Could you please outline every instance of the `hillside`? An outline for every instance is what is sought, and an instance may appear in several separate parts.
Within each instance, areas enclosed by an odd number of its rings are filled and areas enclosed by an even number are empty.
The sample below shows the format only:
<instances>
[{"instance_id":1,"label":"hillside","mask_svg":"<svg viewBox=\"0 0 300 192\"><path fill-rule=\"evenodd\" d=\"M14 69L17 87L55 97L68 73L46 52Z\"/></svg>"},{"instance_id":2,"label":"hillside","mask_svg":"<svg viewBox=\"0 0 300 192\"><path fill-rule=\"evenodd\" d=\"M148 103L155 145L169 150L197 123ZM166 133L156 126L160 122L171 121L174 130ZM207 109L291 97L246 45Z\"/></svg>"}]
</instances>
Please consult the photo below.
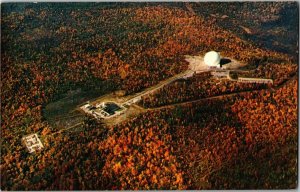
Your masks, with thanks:
<instances>
[{"instance_id":1,"label":"hillside","mask_svg":"<svg viewBox=\"0 0 300 192\"><path fill-rule=\"evenodd\" d=\"M1 3L1 176L1 190L92 190L127 189L292 189L297 187L298 103L298 26L298 21L290 19L290 15L299 15L298 5L292 2L274 3L108 3ZM183 81L178 81L143 99L140 105L149 108L145 113L114 126L108 126L87 116L82 117L84 122L81 128L58 133L60 128L52 125L49 119L62 118L71 114L74 107L90 99L122 89L127 95L139 92L187 69L189 64L184 60L184 55L202 55L209 50L215 50L228 57L247 63L252 72L250 76L271 78L275 81L273 87L222 82L218 86L203 75L195 76ZM30 155L20 141L22 137L32 133L38 133L44 145L43 150ZM236 92L231 96L205 100L200 99ZM219 9L225 4L233 10L230 14ZM265 43L266 37L272 37L271 43ZM272 10L260 13L261 9Z\"/></svg>"}]
</instances>

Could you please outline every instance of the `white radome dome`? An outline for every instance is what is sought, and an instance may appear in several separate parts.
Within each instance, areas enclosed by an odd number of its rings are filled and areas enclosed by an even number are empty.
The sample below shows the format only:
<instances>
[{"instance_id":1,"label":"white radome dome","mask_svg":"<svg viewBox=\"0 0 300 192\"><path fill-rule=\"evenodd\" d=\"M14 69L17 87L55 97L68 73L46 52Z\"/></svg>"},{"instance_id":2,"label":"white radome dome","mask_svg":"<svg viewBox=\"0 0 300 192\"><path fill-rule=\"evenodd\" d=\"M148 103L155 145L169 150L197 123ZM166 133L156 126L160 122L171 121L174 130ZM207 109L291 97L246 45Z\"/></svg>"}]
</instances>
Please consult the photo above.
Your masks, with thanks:
<instances>
[{"instance_id":1,"label":"white radome dome","mask_svg":"<svg viewBox=\"0 0 300 192\"><path fill-rule=\"evenodd\" d=\"M220 64L220 60L221 60L220 56L217 52L213 51L209 51L211 52L207 52L204 57L204 63L209 66L219 66Z\"/></svg>"}]
</instances>

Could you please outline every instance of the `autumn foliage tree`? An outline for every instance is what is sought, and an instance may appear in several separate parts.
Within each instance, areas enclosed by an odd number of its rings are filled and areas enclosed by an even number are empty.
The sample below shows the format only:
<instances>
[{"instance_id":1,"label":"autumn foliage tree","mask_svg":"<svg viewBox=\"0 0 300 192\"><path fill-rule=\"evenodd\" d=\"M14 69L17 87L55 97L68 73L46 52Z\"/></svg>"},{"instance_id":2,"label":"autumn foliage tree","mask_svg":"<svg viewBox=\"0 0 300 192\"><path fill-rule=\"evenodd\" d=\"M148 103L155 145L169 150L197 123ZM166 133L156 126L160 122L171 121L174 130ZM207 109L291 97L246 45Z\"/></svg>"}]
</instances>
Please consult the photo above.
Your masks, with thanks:
<instances>
[{"instance_id":1,"label":"autumn foliage tree","mask_svg":"<svg viewBox=\"0 0 300 192\"><path fill-rule=\"evenodd\" d=\"M119 189L195 189L236 188L243 189L252 182L252 188L292 188L296 186L297 126L297 79L289 80L297 75L298 65L289 55L260 46L220 27L214 19L206 19L204 14L195 10L196 14L186 9L185 3L146 3L142 4L104 3L71 4L67 3L8 3L1 7L1 186L2 190L96 190ZM62 132L45 121L44 109L46 105L62 98L65 93L78 88L97 88L106 93L119 89L131 94L143 90L187 69L188 65L183 56L203 54L210 50L216 50L227 56L255 66L250 75L254 77L265 77L274 79L274 86L270 89L256 85L245 85L229 82L210 81L205 74L171 84L153 95L143 99L142 104L147 107L163 107L158 109L150 109L134 118L112 127L102 125L99 121L86 117L80 130ZM23 135L38 133L44 145L43 150L30 155L20 141ZM254 177L265 176L266 184L254 180L243 180L229 181L223 176L229 173L238 175L243 171ZM195 101L200 98L255 89L255 92L243 93L222 99ZM282 7L280 3L271 3L268 9L279 13ZM176 107L166 105L184 101L194 101L193 103L181 104ZM103 90L102 84L110 85L108 89ZM291 152L288 160L286 150ZM237 172L230 172L229 168L232 170L236 168ZM254 164L266 160L264 164ZM278 164L271 163L274 158ZM221 83L215 87L213 83ZM286 151L280 150L281 145ZM265 169L272 170L270 174Z\"/></svg>"}]
</instances>

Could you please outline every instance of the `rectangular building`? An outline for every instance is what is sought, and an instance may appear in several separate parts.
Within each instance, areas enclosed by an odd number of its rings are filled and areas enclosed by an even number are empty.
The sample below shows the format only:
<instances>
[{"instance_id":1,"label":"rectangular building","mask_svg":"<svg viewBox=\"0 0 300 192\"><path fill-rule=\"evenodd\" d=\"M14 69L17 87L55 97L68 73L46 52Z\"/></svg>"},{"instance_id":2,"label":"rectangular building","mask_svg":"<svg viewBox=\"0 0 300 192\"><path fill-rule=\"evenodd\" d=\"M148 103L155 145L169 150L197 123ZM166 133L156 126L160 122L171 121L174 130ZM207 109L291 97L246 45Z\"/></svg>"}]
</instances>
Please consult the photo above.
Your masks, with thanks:
<instances>
[{"instance_id":1,"label":"rectangular building","mask_svg":"<svg viewBox=\"0 0 300 192\"><path fill-rule=\"evenodd\" d=\"M30 154L31 153L32 153L38 150L40 150L44 147L40 140L41 139L39 139L37 134L33 134L25 136L22 139L22 141L25 145L27 148Z\"/></svg>"},{"instance_id":2,"label":"rectangular building","mask_svg":"<svg viewBox=\"0 0 300 192\"><path fill-rule=\"evenodd\" d=\"M246 83L254 83L269 84L273 84L273 80L271 79L255 78L245 78L239 77L237 81L239 82Z\"/></svg>"}]
</instances>

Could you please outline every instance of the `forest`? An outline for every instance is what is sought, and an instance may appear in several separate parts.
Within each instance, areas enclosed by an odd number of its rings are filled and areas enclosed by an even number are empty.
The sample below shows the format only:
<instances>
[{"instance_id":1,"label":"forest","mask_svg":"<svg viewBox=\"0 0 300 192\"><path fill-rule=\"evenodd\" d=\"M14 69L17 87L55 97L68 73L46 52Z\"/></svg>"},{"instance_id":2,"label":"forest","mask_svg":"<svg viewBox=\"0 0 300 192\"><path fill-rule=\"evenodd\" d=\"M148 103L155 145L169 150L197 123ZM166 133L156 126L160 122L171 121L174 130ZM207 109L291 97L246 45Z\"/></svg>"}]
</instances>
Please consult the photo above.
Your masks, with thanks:
<instances>
[{"instance_id":1,"label":"forest","mask_svg":"<svg viewBox=\"0 0 300 192\"><path fill-rule=\"evenodd\" d=\"M298 6L296 2L224 3L236 11L220 12L223 3L118 3L5 3L1 4L1 178L1 190L91 190L150 189L292 189L297 187L298 105L298 52L292 52L298 45L298 31L298 19L285 22L289 18L288 9L293 16L299 14ZM274 85L243 84L212 79L209 74L200 74L184 80L179 80L144 98L139 104L149 110L134 118L113 126L108 126L88 116L84 117L83 128L78 131L57 133L59 129L50 125L45 117L44 110L47 105L60 99L68 92L79 88L84 90L99 89L101 95L122 89L128 95L132 94L154 85L187 69L189 64L184 60L184 55L202 55L209 50L215 50L228 57L247 63L251 71L248 76L274 79ZM37 132L44 145L43 150L30 155L21 141L21 137ZM274 38L273 46L264 43L263 31ZM240 24L255 32L255 27L263 30L252 34L241 31ZM276 46L276 39L280 44L287 43L284 52ZM277 38L287 35L286 30L291 30L289 41ZM204 98L232 94L232 96L205 100ZM283 29L277 33L271 30L270 23L277 29ZM271 11L258 14L262 9ZM268 23L267 30L261 26Z\"/></svg>"}]
</instances>

